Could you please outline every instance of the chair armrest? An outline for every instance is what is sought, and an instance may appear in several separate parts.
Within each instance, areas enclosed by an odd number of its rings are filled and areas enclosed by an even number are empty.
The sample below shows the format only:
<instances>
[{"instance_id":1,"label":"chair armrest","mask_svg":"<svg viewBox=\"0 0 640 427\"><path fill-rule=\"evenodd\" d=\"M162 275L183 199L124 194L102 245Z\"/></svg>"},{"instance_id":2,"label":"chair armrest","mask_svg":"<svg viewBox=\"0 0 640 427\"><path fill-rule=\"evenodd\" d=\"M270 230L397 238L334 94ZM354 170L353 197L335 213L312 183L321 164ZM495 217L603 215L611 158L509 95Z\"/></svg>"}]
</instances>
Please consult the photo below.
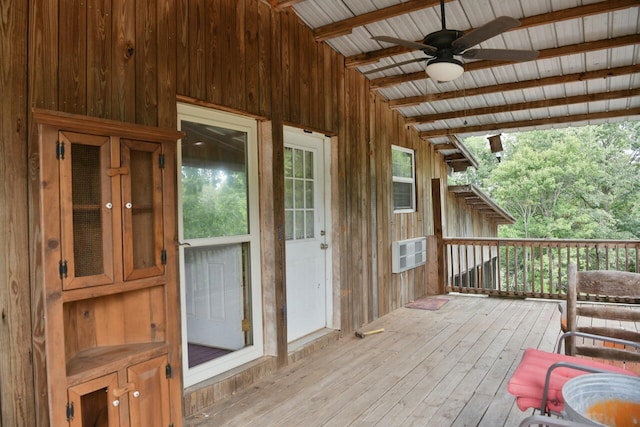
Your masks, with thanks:
<instances>
[{"instance_id":1,"label":"chair armrest","mask_svg":"<svg viewBox=\"0 0 640 427\"><path fill-rule=\"evenodd\" d=\"M547 371L545 378L545 382L543 391L541 407L540 409L542 414L547 414L547 406L548 390L551 378L552 370L563 367L593 373L604 373L609 372L605 370L570 362L557 362L552 364Z\"/></svg>"},{"instance_id":2,"label":"chair armrest","mask_svg":"<svg viewBox=\"0 0 640 427\"><path fill-rule=\"evenodd\" d=\"M561 320L560 318L562 332L566 332L567 330L567 306L566 301L562 301L558 303L558 309L561 315Z\"/></svg>"},{"instance_id":3,"label":"chair armrest","mask_svg":"<svg viewBox=\"0 0 640 427\"><path fill-rule=\"evenodd\" d=\"M576 336L581 337L608 342L619 344L635 348L640 350L640 343L623 339L610 337L583 332L575 331L569 331L564 333L559 337L556 348L556 353L561 353L562 345L566 339L572 336Z\"/></svg>"}]
</instances>

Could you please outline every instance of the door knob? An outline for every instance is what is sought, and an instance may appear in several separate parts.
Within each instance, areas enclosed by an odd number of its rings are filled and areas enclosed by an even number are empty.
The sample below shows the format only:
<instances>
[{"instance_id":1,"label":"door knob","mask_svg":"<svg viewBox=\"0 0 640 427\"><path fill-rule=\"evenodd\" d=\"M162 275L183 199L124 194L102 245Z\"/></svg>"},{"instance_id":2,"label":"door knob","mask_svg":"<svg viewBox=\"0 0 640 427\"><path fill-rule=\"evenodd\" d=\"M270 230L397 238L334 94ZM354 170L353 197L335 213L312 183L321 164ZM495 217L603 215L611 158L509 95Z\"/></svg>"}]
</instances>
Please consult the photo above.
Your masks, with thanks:
<instances>
[{"instance_id":1,"label":"door knob","mask_svg":"<svg viewBox=\"0 0 640 427\"><path fill-rule=\"evenodd\" d=\"M329 246L329 245L325 243L321 243L320 247L322 250L326 250Z\"/></svg>"}]
</instances>

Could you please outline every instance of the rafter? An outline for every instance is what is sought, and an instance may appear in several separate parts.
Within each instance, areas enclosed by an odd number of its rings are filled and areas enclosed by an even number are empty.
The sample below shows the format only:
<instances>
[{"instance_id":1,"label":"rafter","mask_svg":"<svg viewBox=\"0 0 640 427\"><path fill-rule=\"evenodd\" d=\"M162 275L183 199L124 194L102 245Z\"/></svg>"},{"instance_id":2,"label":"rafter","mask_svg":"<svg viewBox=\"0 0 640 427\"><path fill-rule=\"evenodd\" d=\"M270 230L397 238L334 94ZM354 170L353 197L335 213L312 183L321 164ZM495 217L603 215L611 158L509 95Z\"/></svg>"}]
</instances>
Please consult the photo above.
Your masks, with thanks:
<instances>
[{"instance_id":1,"label":"rafter","mask_svg":"<svg viewBox=\"0 0 640 427\"><path fill-rule=\"evenodd\" d=\"M582 103L640 96L640 88L634 88L636 89L622 90L610 92L596 93L566 97L556 98L494 106L477 108L466 110L450 111L443 113L425 115L409 117L405 119L406 124L413 125L461 117L467 117L491 114L495 114L534 109L543 108Z\"/></svg>"},{"instance_id":2,"label":"rafter","mask_svg":"<svg viewBox=\"0 0 640 427\"><path fill-rule=\"evenodd\" d=\"M640 64L632 65L608 69L597 70L579 73L575 73L559 76L553 76L544 78L487 86L466 89L447 92L429 94L411 97L389 100L389 106L393 109L418 105L422 103L433 102L451 99L484 95L494 93L511 91L560 84L597 79L608 78L616 76L626 75L640 72Z\"/></svg>"},{"instance_id":3,"label":"rafter","mask_svg":"<svg viewBox=\"0 0 640 427\"><path fill-rule=\"evenodd\" d=\"M542 50L536 60L546 59L600 50L626 46L636 44L640 44L640 34L634 34L615 38L561 46L561 47ZM370 88L376 90L385 88L408 82L425 79L427 77L424 71L418 72L391 76L370 80ZM465 72L470 72L500 66L508 65L514 63L498 61L478 61L465 64Z\"/></svg>"},{"instance_id":4,"label":"rafter","mask_svg":"<svg viewBox=\"0 0 640 427\"><path fill-rule=\"evenodd\" d=\"M601 13L604 13L631 7L636 7L640 4L638 0L608 0L597 3L531 16L520 19L521 25L508 31L520 30L540 25L546 25L571 19L576 19ZM411 49L399 46L396 46L351 56L345 59L345 64L347 68L352 68L377 62L381 59L392 56L407 53L412 51ZM417 40L417 42L422 42L422 40Z\"/></svg>"},{"instance_id":5,"label":"rafter","mask_svg":"<svg viewBox=\"0 0 640 427\"><path fill-rule=\"evenodd\" d=\"M277 10L281 10L294 5L303 1L305 0L269 0L270 4Z\"/></svg>"},{"instance_id":6,"label":"rafter","mask_svg":"<svg viewBox=\"0 0 640 427\"><path fill-rule=\"evenodd\" d=\"M481 125L444 129L439 129L419 132L419 136L424 139L454 135L481 132L490 132L499 130L530 127L546 125L604 119L625 116L633 116L640 115L640 108L633 108L631 109L617 110L594 113L589 113L567 116L551 117L542 119L526 120L510 122L485 124Z\"/></svg>"},{"instance_id":7,"label":"rafter","mask_svg":"<svg viewBox=\"0 0 640 427\"><path fill-rule=\"evenodd\" d=\"M436 6L439 4L439 0L412 0L394 5L333 23L317 28L314 32L315 41L322 41L348 34L355 28L386 19L416 11ZM444 0L447 2L454 0Z\"/></svg>"}]
</instances>

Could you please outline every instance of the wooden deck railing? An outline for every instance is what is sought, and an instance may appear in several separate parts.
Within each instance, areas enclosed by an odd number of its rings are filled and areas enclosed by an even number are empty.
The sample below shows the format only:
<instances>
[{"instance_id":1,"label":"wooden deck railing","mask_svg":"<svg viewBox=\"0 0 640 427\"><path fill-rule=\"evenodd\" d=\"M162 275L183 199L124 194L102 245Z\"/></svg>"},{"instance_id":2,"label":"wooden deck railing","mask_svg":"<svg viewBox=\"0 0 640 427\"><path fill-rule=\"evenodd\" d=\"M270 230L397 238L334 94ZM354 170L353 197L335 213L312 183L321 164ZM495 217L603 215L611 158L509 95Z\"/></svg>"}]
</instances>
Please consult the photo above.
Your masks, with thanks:
<instances>
[{"instance_id":1,"label":"wooden deck railing","mask_svg":"<svg viewBox=\"0 0 640 427\"><path fill-rule=\"evenodd\" d=\"M565 298L567 267L568 263L577 263L579 270L618 270L635 272L640 271L640 241L584 240L473 238L444 238L446 261L447 290L455 292L521 297L554 298Z\"/></svg>"}]
</instances>

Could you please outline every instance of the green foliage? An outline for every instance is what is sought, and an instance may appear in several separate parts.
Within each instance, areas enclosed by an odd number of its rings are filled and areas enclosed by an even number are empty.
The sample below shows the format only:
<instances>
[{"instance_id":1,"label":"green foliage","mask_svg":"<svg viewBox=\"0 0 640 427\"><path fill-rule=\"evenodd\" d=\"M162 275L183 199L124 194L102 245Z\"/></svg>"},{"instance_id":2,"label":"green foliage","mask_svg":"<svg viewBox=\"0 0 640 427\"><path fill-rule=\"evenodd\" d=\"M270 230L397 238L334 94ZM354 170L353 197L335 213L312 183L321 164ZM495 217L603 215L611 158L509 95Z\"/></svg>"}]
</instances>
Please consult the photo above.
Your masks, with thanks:
<instances>
[{"instance_id":1,"label":"green foliage","mask_svg":"<svg viewBox=\"0 0 640 427\"><path fill-rule=\"evenodd\" d=\"M617 123L595 126L529 132L503 136L504 151L500 163L489 150L487 139L479 137L469 138L464 142L481 165L478 171L471 171L453 180L477 185L518 220L515 225L501 227L501 237L535 238L606 239L637 239L640 235L640 181L637 176L640 165L640 123Z\"/></svg>"},{"instance_id":2,"label":"green foliage","mask_svg":"<svg viewBox=\"0 0 640 427\"><path fill-rule=\"evenodd\" d=\"M244 173L224 171L220 169L215 169L188 167L182 167L183 233L185 239L204 238L248 234L247 190L246 177Z\"/></svg>"}]
</instances>

